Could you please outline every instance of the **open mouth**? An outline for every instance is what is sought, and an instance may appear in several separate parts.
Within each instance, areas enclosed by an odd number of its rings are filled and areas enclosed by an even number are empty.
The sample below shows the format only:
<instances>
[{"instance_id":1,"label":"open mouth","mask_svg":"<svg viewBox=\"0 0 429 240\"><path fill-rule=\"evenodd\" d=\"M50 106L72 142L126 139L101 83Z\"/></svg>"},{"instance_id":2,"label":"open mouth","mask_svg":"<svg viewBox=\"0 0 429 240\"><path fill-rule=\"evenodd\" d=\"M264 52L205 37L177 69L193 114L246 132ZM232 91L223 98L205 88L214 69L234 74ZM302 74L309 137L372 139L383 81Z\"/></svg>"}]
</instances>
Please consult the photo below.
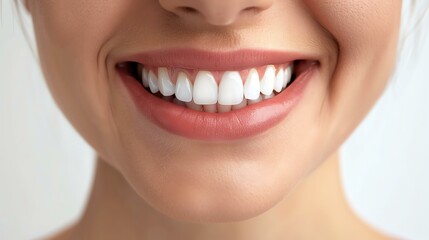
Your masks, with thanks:
<instances>
[{"instance_id":1,"label":"open mouth","mask_svg":"<svg viewBox=\"0 0 429 240\"><path fill-rule=\"evenodd\" d=\"M309 57L300 57L296 54L272 51L252 50L241 50L233 52L210 52L192 49L170 49L143 53L131 56L125 56L123 60L117 61L116 68L119 76L138 110L146 118L161 128L171 133L188 138L207 141L230 140L246 138L262 133L282 121L299 102L308 83L318 71L319 62Z\"/></svg>"},{"instance_id":2,"label":"open mouth","mask_svg":"<svg viewBox=\"0 0 429 240\"><path fill-rule=\"evenodd\" d=\"M296 60L288 63L281 64L260 66L241 70L218 71L187 69L177 67L153 66L149 66L136 62L123 62L118 64L118 68L122 68L126 73L131 76L148 92L161 99L192 110L214 113L223 113L241 109L267 100L275 97L281 93L287 88L293 84L297 77L307 69L314 62L303 60Z\"/></svg>"}]
</instances>

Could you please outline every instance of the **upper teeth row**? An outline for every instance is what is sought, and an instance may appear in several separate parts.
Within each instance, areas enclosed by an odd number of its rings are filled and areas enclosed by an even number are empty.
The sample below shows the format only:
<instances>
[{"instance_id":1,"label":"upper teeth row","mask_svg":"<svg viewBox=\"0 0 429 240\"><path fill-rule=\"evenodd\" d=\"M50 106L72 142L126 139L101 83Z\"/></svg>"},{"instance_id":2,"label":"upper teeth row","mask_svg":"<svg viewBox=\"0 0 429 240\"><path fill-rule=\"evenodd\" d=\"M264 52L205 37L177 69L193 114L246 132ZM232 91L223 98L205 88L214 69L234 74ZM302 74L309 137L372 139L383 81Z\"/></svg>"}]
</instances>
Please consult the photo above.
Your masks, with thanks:
<instances>
[{"instance_id":1,"label":"upper teeth row","mask_svg":"<svg viewBox=\"0 0 429 240\"><path fill-rule=\"evenodd\" d=\"M280 92L285 88L291 79L293 65L285 67L281 66L277 68L273 65L268 65L261 80L258 71L254 68L250 69L245 82L243 83L240 73L237 71L225 71L218 85L213 75L210 71L198 71L193 85L188 76L185 72L178 72L176 84L171 81L167 67L158 67L158 77L153 70L142 69L142 81L144 86L149 88L152 93L160 92L164 96L170 96L174 95L179 100L183 102L193 102L200 105L209 105L218 103L222 105L236 105L241 103L244 98L250 100L255 100L259 99L261 94L267 96L273 95L273 91Z\"/></svg>"}]
</instances>

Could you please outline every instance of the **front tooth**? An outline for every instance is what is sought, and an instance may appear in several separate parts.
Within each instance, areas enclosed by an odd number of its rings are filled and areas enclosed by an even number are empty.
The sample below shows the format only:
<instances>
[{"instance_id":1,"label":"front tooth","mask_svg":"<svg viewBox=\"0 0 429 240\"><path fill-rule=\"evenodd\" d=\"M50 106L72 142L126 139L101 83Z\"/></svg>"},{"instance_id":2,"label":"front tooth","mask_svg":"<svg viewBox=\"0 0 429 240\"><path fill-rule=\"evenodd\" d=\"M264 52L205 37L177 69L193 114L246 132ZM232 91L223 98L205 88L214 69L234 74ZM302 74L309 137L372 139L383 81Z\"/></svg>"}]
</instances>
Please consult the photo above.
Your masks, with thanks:
<instances>
[{"instance_id":1,"label":"front tooth","mask_svg":"<svg viewBox=\"0 0 429 240\"><path fill-rule=\"evenodd\" d=\"M269 95L273 92L274 88L275 78L275 67L272 65L268 65L270 66L267 66L265 73L260 83L261 87L261 93L263 93L265 95Z\"/></svg>"},{"instance_id":2,"label":"front tooth","mask_svg":"<svg viewBox=\"0 0 429 240\"><path fill-rule=\"evenodd\" d=\"M192 84L189 79L186 73L182 72L181 71L178 75L176 86L175 94L177 99L184 102L191 102L192 100Z\"/></svg>"},{"instance_id":3,"label":"front tooth","mask_svg":"<svg viewBox=\"0 0 429 240\"><path fill-rule=\"evenodd\" d=\"M158 72L159 90L163 96L172 96L175 92L175 86L170 79L167 68L163 67L159 68L158 67Z\"/></svg>"},{"instance_id":4,"label":"front tooth","mask_svg":"<svg viewBox=\"0 0 429 240\"><path fill-rule=\"evenodd\" d=\"M218 87L214 77L213 76L209 71L199 71L195 79L193 90L193 101L197 104L201 105L205 105L216 104L218 99Z\"/></svg>"},{"instance_id":5,"label":"front tooth","mask_svg":"<svg viewBox=\"0 0 429 240\"><path fill-rule=\"evenodd\" d=\"M219 91L218 100L219 104L226 105L235 105L241 103L243 100L243 83L240 75L239 72L235 71L228 71L223 74L219 87Z\"/></svg>"},{"instance_id":6,"label":"front tooth","mask_svg":"<svg viewBox=\"0 0 429 240\"><path fill-rule=\"evenodd\" d=\"M283 88L285 88L289 82L290 82L293 70L293 66L292 64L288 66L285 70L284 77Z\"/></svg>"},{"instance_id":7,"label":"front tooth","mask_svg":"<svg viewBox=\"0 0 429 240\"><path fill-rule=\"evenodd\" d=\"M156 93L159 91L158 82L158 80L156 76L152 70L150 70L148 76L148 84L151 91L151 92L155 94Z\"/></svg>"},{"instance_id":8,"label":"front tooth","mask_svg":"<svg viewBox=\"0 0 429 240\"><path fill-rule=\"evenodd\" d=\"M285 79L284 78L284 73L285 73L283 69L284 68L280 68L276 76L275 81L274 90L279 93L280 92L282 91L283 85Z\"/></svg>"},{"instance_id":9,"label":"front tooth","mask_svg":"<svg viewBox=\"0 0 429 240\"><path fill-rule=\"evenodd\" d=\"M258 73L256 69L251 69L249 72L248 76L244 85L244 94L246 99L255 100L259 97L260 93L260 81Z\"/></svg>"},{"instance_id":10,"label":"front tooth","mask_svg":"<svg viewBox=\"0 0 429 240\"><path fill-rule=\"evenodd\" d=\"M144 68L143 67L142 74L142 80L143 86L147 88L148 86L149 88L148 74L147 70Z\"/></svg>"}]
</instances>

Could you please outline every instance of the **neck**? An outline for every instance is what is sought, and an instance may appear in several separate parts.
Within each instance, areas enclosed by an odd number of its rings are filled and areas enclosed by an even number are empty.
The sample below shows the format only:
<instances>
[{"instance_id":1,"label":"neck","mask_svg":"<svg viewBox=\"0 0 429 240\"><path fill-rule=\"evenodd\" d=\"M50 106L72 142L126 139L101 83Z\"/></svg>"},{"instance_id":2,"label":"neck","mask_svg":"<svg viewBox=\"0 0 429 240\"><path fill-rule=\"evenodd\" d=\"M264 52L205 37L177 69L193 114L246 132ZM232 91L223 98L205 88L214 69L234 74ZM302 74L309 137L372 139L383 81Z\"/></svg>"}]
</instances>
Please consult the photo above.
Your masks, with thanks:
<instances>
[{"instance_id":1,"label":"neck","mask_svg":"<svg viewBox=\"0 0 429 240\"><path fill-rule=\"evenodd\" d=\"M307 239L347 239L361 235L360 239L377 239L382 237L355 216L347 204L342 191L339 170L339 159L338 154L334 154L295 188L293 192L270 210L256 217L243 221L231 223L202 224L188 223L173 220L161 214L152 208L136 194L120 173L102 160L98 158L95 178L93 188L83 216L74 228L70 229L68 236L72 239L227 239Z\"/></svg>"}]
</instances>

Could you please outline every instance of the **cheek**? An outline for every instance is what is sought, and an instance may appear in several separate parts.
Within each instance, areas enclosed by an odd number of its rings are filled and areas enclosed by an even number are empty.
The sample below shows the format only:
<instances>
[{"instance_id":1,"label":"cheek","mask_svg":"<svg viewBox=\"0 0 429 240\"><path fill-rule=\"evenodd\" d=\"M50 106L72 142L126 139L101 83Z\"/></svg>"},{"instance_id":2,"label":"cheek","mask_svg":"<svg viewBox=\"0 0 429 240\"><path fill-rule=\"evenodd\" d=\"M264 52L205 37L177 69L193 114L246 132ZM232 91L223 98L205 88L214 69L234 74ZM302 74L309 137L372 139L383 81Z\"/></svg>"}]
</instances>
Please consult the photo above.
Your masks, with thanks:
<instances>
[{"instance_id":1,"label":"cheek","mask_svg":"<svg viewBox=\"0 0 429 240\"><path fill-rule=\"evenodd\" d=\"M82 0L68 1L30 0L30 10L33 17L38 16L37 22L42 23L46 39L49 38L54 42L68 48L72 47L80 43L81 46L91 45L92 42L100 42L107 37L112 30L115 29L115 13L120 12L120 8L126 6L119 1L106 0L104 1L98 0L86 1Z\"/></svg>"},{"instance_id":2,"label":"cheek","mask_svg":"<svg viewBox=\"0 0 429 240\"><path fill-rule=\"evenodd\" d=\"M369 48L377 48L384 44L386 39L396 35L397 25L400 19L402 1L388 1L384 0L376 1L361 0L363 1L347 0L330 0L326 1L312 0L305 0L307 5L313 13L317 20L324 28L328 30L339 43L340 51L353 51L354 54L359 54L360 51ZM344 44L348 47L343 47Z\"/></svg>"},{"instance_id":3,"label":"cheek","mask_svg":"<svg viewBox=\"0 0 429 240\"><path fill-rule=\"evenodd\" d=\"M109 90L105 82L106 77L104 49L106 40L115 28L112 22L120 4L103 4L98 0L86 1L58 1L39 0L28 2L33 20L40 60L46 81L53 96L60 108L67 117L71 123L98 152L106 153L110 150L102 148L112 144L104 142L113 139L105 136L112 135L111 116L108 97Z\"/></svg>"},{"instance_id":4,"label":"cheek","mask_svg":"<svg viewBox=\"0 0 429 240\"><path fill-rule=\"evenodd\" d=\"M395 60L402 1L374 1L334 0L328 1L308 0L305 1L313 15L322 27L326 29L336 41L338 49L338 60L334 70L335 74L329 82L329 111L331 116L329 124L331 135L337 144L349 134L363 118L380 96L390 76Z\"/></svg>"}]
</instances>

